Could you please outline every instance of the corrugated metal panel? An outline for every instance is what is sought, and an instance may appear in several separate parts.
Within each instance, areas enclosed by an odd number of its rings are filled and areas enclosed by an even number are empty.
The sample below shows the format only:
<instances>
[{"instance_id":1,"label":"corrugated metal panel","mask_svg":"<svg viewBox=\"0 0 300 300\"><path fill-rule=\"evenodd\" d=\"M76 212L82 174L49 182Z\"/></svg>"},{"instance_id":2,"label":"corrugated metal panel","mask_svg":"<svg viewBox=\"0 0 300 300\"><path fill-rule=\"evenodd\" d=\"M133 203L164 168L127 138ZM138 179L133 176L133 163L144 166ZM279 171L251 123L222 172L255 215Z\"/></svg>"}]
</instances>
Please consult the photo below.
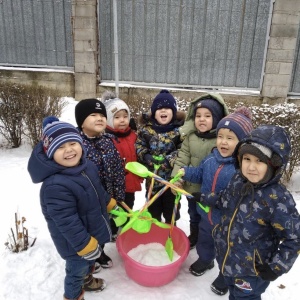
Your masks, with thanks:
<instances>
[{"instance_id":1,"label":"corrugated metal panel","mask_svg":"<svg viewBox=\"0 0 300 300\"><path fill-rule=\"evenodd\" d=\"M295 94L299 95L300 93L300 23L299 25L298 36L296 50L295 49L295 54L293 70L291 82L290 91L291 94Z\"/></svg>"},{"instance_id":2,"label":"corrugated metal panel","mask_svg":"<svg viewBox=\"0 0 300 300\"><path fill-rule=\"evenodd\" d=\"M119 78L121 82L171 84L183 86L213 87L234 87L250 89L260 89L261 80L268 29L268 21L270 17L271 0L124 0L117 1L118 9ZM113 15L112 0L100 0L99 5L100 61L101 80L106 81L114 80Z\"/></svg>"},{"instance_id":3,"label":"corrugated metal panel","mask_svg":"<svg viewBox=\"0 0 300 300\"><path fill-rule=\"evenodd\" d=\"M0 65L24 66L66 68L73 67L73 53L72 30L71 18L72 8L72 0L0 0Z\"/></svg>"}]
</instances>

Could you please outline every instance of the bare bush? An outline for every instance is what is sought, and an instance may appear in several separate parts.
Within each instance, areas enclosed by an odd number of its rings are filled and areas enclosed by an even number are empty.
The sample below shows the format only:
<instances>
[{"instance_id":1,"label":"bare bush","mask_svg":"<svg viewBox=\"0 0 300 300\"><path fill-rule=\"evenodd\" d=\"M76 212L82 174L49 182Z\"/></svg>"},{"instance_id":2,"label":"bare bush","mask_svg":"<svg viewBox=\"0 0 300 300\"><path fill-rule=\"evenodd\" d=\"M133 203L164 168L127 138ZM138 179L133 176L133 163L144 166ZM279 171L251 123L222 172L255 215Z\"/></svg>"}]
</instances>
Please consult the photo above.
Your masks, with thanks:
<instances>
[{"instance_id":1,"label":"bare bush","mask_svg":"<svg viewBox=\"0 0 300 300\"><path fill-rule=\"evenodd\" d=\"M0 83L0 133L14 149L21 145L23 124L22 121L23 109L22 100L24 96L24 87L16 84L10 83Z\"/></svg>"},{"instance_id":2,"label":"bare bush","mask_svg":"<svg viewBox=\"0 0 300 300\"><path fill-rule=\"evenodd\" d=\"M25 125L23 130L23 134L29 138L31 146L34 147L39 141L41 137L42 133L42 122L45 117L51 115L55 116L60 117L63 109L67 104L64 100L59 97L58 91L51 89L45 88L41 86L31 86L27 89L27 93L31 97L25 97L23 103L24 107L24 111L23 120Z\"/></svg>"}]
</instances>

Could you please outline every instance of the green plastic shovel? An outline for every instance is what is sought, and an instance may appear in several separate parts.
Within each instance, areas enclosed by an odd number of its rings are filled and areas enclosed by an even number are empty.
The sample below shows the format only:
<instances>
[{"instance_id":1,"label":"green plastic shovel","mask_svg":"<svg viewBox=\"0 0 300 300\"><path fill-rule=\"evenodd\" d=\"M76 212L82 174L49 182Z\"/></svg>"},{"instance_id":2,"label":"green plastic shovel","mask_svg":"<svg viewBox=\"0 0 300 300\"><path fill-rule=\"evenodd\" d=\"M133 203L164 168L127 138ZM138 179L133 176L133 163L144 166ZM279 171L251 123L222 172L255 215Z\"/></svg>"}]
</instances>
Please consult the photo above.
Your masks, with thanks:
<instances>
[{"instance_id":1,"label":"green plastic shovel","mask_svg":"<svg viewBox=\"0 0 300 300\"><path fill-rule=\"evenodd\" d=\"M171 261L173 260L173 256L174 252L173 249L172 232L174 227L176 214L177 212L178 204L182 194L178 193L177 192L176 197L174 202L173 215L172 213L171 226L169 232L169 234L167 240L165 244L165 249L167 253L170 260Z\"/></svg>"}]
</instances>

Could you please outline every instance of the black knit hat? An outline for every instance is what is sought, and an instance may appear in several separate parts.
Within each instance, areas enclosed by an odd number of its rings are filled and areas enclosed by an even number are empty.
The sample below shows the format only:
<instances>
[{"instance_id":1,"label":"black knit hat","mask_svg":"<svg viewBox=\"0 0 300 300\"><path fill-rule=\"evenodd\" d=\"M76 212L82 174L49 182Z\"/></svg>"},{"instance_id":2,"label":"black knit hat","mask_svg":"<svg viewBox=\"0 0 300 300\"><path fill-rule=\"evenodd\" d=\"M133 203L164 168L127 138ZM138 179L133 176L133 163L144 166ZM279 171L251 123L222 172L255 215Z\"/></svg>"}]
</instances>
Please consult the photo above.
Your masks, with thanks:
<instances>
[{"instance_id":1,"label":"black knit hat","mask_svg":"<svg viewBox=\"0 0 300 300\"><path fill-rule=\"evenodd\" d=\"M76 122L79 128L81 129L83 123L88 116L93 113L99 113L106 117L107 119L107 115L105 105L100 100L93 98L89 99L84 99L77 103L75 107L75 116Z\"/></svg>"},{"instance_id":2,"label":"black knit hat","mask_svg":"<svg viewBox=\"0 0 300 300\"><path fill-rule=\"evenodd\" d=\"M196 112L198 108L206 108L211 112L213 120L212 129L215 129L217 126L220 120L225 116L224 109L223 105L217 100L213 98L203 98L205 99L201 99L198 103L196 103L194 110L194 117L196 116Z\"/></svg>"},{"instance_id":3,"label":"black knit hat","mask_svg":"<svg viewBox=\"0 0 300 300\"><path fill-rule=\"evenodd\" d=\"M167 90L161 90L159 94L155 97L151 106L151 110L152 118L154 118L156 110L163 108L168 108L172 109L173 113L173 120L176 116L177 108L176 101L172 94Z\"/></svg>"}]
</instances>

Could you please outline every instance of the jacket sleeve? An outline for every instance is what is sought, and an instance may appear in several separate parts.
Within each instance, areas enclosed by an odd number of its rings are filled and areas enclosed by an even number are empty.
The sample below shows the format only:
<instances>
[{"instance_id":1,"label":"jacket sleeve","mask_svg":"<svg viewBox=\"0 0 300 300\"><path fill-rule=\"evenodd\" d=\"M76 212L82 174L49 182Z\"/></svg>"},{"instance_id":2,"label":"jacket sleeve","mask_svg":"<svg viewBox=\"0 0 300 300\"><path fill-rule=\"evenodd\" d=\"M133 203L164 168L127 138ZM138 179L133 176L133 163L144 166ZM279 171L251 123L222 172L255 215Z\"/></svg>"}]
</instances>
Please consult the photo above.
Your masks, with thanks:
<instances>
[{"instance_id":1,"label":"jacket sleeve","mask_svg":"<svg viewBox=\"0 0 300 300\"><path fill-rule=\"evenodd\" d=\"M273 272L280 276L284 273L286 273L290 270L299 254L300 248L300 219L298 211L297 211L295 202L291 194L286 190L284 194L276 204L274 211L271 217L271 225L278 239L281 241L269 264L269 265Z\"/></svg>"},{"instance_id":2,"label":"jacket sleeve","mask_svg":"<svg viewBox=\"0 0 300 300\"><path fill-rule=\"evenodd\" d=\"M194 183L201 184L203 180L203 163L202 163L197 167L184 167L185 173L185 175L181 178L184 180Z\"/></svg>"},{"instance_id":3,"label":"jacket sleeve","mask_svg":"<svg viewBox=\"0 0 300 300\"><path fill-rule=\"evenodd\" d=\"M183 142L180 149L178 150L177 157L175 161L173 169L171 175L171 177L173 177L178 173L179 169L185 166L189 166L191 161L191 156L190 152L189 139L190 138L186 137Z\"/></svg>"}]
</instances>

